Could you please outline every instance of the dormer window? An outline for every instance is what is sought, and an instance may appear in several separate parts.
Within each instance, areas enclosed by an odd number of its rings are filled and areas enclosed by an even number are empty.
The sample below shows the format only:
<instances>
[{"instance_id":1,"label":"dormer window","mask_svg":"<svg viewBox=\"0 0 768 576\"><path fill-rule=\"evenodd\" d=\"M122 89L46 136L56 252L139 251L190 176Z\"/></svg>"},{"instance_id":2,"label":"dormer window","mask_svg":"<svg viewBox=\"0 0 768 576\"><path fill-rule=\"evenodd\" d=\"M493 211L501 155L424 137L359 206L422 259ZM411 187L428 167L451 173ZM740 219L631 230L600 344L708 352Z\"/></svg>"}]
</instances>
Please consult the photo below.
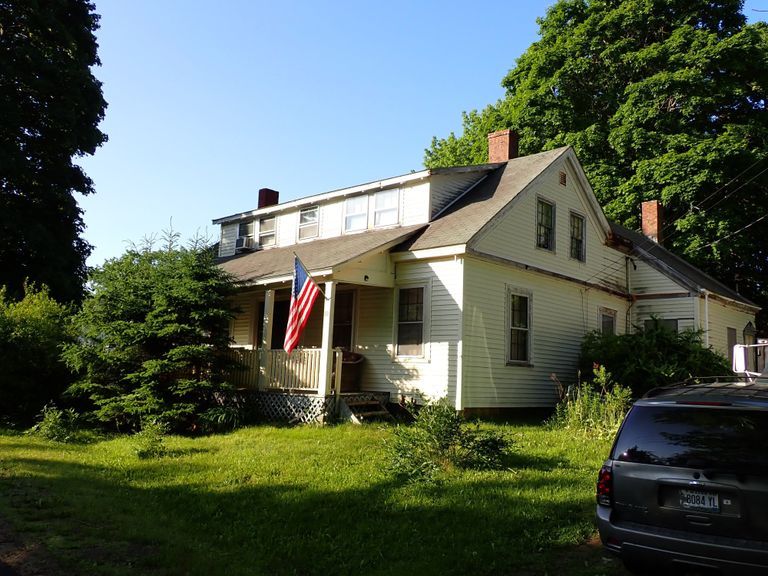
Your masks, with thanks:
<instances>
[{"instance_id":1,"label":"dormer window","mask_svg":"<svg viewBox=\"0 0 768 576\"><path fill-rule=\"evenodd\" d=\"M254 234L254 220L244 222L240 222L238 228L238 237L243 238L253 238Z\"/></svg>"},{"instance_id":2,"label":"dormer window","mask_svg":"<svg viewBox=\"0 0 768 576\"><path fill-rule=\"evenodd\" d=\"M344 228L345 232L365 230L368 224L368 196L364 195L348 198L345 201L344 209L345 211Z\"/></svg>"},{"instance_id":3,"label":"dormer window","mask_svg":"<svg viewBox=\"0 0 768 576\"><path fill-rule=\"evenodd\" d=\"M262 218L261 217L259 227L259 245L263 247L274 246L275 244L275 216Z\"/></svg>"},{"instance_id":4,"label":"dormer window","mask_svg":"<svg viewBox=\"0 0 768 576\"><path fill-rule=\"evenodd\" d=\"M299 224L298 239L303 240L319 236L318 206L314 206L314 207L302 209L299 216Z\"/></svg>"},{"instance_id":5,"label":"dormer window","mask_svg":"<svg viewBox=\"0 0 768 576\"><path fill-rule=\"evenodd\" d=\"M374 227L383 226L398 224L398 213L399 189L379 191L374 196Z\"/></svg>"}]
</instances>

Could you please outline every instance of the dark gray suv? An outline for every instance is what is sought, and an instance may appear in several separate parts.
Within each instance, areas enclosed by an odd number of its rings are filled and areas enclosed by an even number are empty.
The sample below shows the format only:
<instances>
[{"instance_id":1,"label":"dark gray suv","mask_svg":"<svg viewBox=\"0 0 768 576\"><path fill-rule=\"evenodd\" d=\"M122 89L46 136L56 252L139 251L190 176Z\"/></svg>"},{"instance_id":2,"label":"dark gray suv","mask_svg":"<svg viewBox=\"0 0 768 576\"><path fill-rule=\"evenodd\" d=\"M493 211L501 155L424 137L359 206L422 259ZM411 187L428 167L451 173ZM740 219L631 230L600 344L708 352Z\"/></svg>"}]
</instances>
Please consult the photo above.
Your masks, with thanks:
<instances>
[{"instance_id":1,"label":"dark gray suv","mask_svg":"<svg viewBox=\"0 0 768 576\"><path fill-rule=\"evenodd\" d=\"M742 575L753 574L768 575L768 380L751 383L714 383L679 386L654 390L633 405L620 429L610 454L599 473L597 487L597 522L604 548L620 556L631 572L668 571L680 573L690 570L705 573Z\"/></svg>"}]
</instances>

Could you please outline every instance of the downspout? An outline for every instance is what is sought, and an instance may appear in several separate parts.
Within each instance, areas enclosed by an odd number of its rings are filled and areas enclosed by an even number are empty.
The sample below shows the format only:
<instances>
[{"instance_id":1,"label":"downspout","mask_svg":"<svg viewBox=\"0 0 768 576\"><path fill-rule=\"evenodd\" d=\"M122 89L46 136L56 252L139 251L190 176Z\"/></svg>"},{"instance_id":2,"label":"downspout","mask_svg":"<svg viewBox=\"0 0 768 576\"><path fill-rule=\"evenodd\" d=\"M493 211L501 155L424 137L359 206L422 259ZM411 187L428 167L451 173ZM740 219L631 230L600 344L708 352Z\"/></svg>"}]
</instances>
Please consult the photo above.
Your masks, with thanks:
<instances>
[{"instance_id":1,"label":"downspout","mask_svg":"<svg viewBox=\"0 0 768 576\"><path fill-rule=\"evenodd\" d=\"M626 256L625 259L625 266L626 286L627 298L630 302L625 315L625 334L629 334L631 326L631 314L632 308L635 302L635 298L631 290L631 276L629 268L630 262L635 270L636 266L630 257Z\"/></svg>"},{"instance_id":2,"label":"downspout","mask_svg":"<svg viewBox=\"0 0 768 576\"><path fill-rule=\"evenodd\" d=\"M704 295L704 341L705 347L709 348L710 345L709 340L709 298L710 292L705 289L701 289L701 291Z\"/></svg>"}]
</instances>

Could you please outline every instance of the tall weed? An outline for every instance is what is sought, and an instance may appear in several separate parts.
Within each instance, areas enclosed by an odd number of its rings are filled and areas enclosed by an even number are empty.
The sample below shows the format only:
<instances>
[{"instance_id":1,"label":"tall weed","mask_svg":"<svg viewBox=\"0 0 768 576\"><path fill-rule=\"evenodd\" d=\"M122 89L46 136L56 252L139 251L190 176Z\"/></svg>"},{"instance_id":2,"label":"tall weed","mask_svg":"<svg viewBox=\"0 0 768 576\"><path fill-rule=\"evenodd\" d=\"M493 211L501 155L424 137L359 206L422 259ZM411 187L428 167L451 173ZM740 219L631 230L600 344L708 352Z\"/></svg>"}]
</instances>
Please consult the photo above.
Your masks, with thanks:
<instances>
[{"instance_id":1,"label":"tall weed","mask_svg":"<svg viewBox=\"0 0 768 576\"><path fill-rule=\"evenodd\" d=\"M455 409L443 400L428 404L420 409L413 424L409 426L401 425L396 428L389 444L390 460L389 468L396 476L410 480L432 480L438 472L453 468L494 469L502 467L504 457L511 447L511 441L504 435L498 431L481 430L477 424L472 425L465 422Z\"/></svg>"},{"instance_id":2,"label":"tall weed","mask_svg":"<svg viewBox=\"0 0 768 576\"><path fill-rule=\"evenodd\" d=\"M625 416L631 404L632 393L630 389L613 382L610 373L606 371L605 366L595 366L593 370L594 378L591 383L584 382L566 392L563 398L557 407L556 412L551 422L552 426L603 438L609 438L615 435Z\"/></svg>"}]
</instances>

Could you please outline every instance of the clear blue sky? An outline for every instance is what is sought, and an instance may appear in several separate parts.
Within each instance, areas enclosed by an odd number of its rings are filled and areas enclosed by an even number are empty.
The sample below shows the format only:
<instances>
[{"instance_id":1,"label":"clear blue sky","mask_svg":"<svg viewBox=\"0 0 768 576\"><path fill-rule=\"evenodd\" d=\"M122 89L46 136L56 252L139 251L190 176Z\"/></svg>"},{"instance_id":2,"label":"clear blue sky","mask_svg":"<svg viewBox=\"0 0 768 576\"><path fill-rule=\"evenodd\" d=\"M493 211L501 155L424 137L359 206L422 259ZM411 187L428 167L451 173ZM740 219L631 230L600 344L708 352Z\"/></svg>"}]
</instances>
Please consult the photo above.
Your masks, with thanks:
<instances>
[{"instance_id":1,"label":"clear blue sky","mask_svg":"<svg viewBox=\"0 0 768 576\"><path fill-rule=\"evenodd\" d=\"M95 183L96 194L79 200L85 212L86 238L95 248L88 264L97 265L124 252L127 241L136 241L172 226L186 238L198 232L216 238L218 231L210 219L254 208L259 187L278 189L282 201L418 170L432 137L461 131L461 111L484 107L504 95L499 83L521 53L537 38L536 18L544 15L552 0L480 0L476 2L393 0L387 2L286 0L94 0L102 23L97 35L102 66L95 70L109 105L102 127L110 141L81 163ZM744 7L750 20L767 16L751 9L768 8L768 0L751 0Z\"/></svg>"}]
</instances>

